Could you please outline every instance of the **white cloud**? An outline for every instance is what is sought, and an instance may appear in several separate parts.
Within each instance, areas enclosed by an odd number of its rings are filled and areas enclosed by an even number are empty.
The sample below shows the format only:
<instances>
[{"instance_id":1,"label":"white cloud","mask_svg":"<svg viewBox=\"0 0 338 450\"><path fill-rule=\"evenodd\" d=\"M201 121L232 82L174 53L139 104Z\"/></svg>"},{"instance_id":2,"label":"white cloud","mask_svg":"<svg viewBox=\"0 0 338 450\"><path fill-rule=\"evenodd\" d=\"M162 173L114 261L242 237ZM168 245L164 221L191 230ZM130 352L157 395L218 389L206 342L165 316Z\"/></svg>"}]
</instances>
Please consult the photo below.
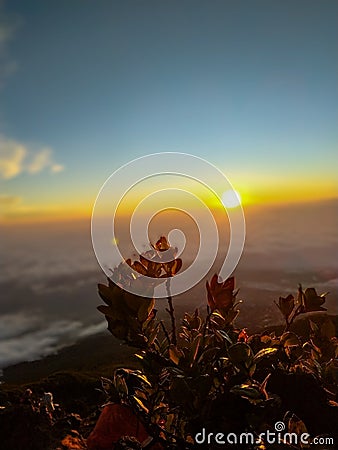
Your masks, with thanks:
<instances>
[{"instance_id":1,"label":"white cloud","mask_svg":"<svg viewBox=\"0 0 338 450\"><path fill-rule=\"evenodd\" d=\"M51 173L56 173L60 172L65 168L60 164L56 163L53 159L53 153L51 148L45 148L34 152L29 150L24 144L16 141L0 137L0 178L7 179L13 178L24 172L27 172L33 175L38 173L46 169L49 169Z\"/></svg>"}]
</instances>

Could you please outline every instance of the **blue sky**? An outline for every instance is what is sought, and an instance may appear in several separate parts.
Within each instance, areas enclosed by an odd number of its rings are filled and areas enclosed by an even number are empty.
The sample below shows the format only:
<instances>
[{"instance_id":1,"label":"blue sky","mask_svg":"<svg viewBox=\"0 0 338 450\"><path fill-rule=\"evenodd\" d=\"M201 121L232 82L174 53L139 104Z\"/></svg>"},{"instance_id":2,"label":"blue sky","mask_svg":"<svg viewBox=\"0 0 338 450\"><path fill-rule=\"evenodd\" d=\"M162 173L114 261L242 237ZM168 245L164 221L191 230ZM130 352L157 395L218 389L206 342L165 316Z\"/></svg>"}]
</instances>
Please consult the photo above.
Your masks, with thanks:
<instances>
[{"instance_id":1,"label":"blue sky","mask_svg":"<svg viewBox=\"0 0 338 450\"><path fill-rule=\"evenodd\" d=\"M337 91L338 4L334 1L167 1L90 1L86 0L44 1L10 1L2 2L0 26L0 142L6 155L2 167L1 191L6 197L20 198L20 204L42 209L49 199L58 206L83 197L92 199L107 176L121 165L138 156L160 151L183 151L208 159L240 184L246 177L264 184L274 179L289 180L297 187L297 178L311 180L321 189L320 182L329 183L330 193L336 185L338 96ZM9 156L20 144L26 150L14 175L6 171Z\"/></svg>"}]
</instances>

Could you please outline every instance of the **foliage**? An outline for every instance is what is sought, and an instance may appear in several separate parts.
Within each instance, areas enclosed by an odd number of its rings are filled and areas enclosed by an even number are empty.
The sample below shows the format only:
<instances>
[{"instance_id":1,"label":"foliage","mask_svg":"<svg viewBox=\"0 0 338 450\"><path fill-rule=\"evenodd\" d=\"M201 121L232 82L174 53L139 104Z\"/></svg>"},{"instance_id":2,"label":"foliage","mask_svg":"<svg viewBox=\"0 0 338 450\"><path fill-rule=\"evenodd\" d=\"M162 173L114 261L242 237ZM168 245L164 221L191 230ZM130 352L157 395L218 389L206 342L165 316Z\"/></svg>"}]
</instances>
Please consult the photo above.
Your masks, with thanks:
<instances>
[{"instance_id":1,"label":"foliage","mask_svg":"<svg viewBox=\"0 0 338 450\"><path fill-rule=\"evenodd\" d=\"M286 320L286 329L280 336L271 331L249 336L245 330L236 328L234 322L239 312L234 277L221 281L216 274L206 285L207 291L208 313L204 318L197 308L192 314L185 313L177 331L173 306L168 282L168 298L172 329L168 332L164 323L156 319L155 300L134 296L123 289L121 271L118 267L114 272L114 279L120 282L108 280L108 286L99 285L99 294L108 306L102 306L98 309L105 314L110 332L128 344L138 348L136 355L141 364L142 370L120 369L116 370L112 379L103 379L103 388L108 395L118 395L122 401L128 403L139 416L153 437L161 442L163 448L214 448L211 444L204 447L194 444L194 436L204 428L210 432L234 433L251 432L258 436L262 431L273 428L275 422L284 419L289 431L298 433L308 429L310 434L332 433L337 419L338 345L334 325L327 315L317 323L310 319L310 332L307 338L301 337L290 330L295 318L301 314L324 310L325 295L318 295L313 287L304 290L299 286L297 300L290 294L287 298L280 297L277 305ZM163 236L149 253L141 256L139 262L126 262L139 273L152 273L153 278L174 276L182 266L181 260L174 260L166 266L160 262L152 262L153 257L161 251L160 244L168 250L169 244ZM293 403L292 392L285 387L289 385L297 391L308 384L311 388L314 401L311 407L321 414L320 426L315 422L316 412L312 410L312 416L299 404ZM249 445L245 448L273 448L262 442L259 446Z\"/></svg>"},{"instance_id":2,"label":"foliage","mask_svg":"<svg viewBox=\"0 0 338 450\"><path fill-rule=\"evenodd\" d=\"M276 301L275 303L280 310L285 320L286 324L286 330L288 330L295 319L298 316L305 313L319 311L326 311L326 308L322 307L325 301L325 297L328 293L318 295L314 288L307 288L304 292L300 284L298 290L298 295L296 301L292 294L289 294L286 298L280 297L278 303Z\"/></svg>"}]
</instances>

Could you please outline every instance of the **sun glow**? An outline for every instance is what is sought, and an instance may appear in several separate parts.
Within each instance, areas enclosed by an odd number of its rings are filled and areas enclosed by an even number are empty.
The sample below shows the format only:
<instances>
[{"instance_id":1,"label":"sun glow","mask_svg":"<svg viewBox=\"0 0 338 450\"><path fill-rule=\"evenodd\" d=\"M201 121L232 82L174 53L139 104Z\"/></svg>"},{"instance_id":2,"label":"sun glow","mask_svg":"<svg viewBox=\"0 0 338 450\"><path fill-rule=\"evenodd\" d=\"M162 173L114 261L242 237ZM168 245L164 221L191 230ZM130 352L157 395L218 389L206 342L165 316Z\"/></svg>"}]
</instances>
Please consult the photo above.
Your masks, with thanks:
<instances>
[{"instance_id":1,"label":"sun glow","mask_svg":"<svg viewBox=\"0 0 338 450\"><path fill-rule=\"evenodd\" d=\"M222 198L221 198L223 205L227 208L233 208L237 207L241 205L241 198L238 192L234 190L227 190L222 194Z\"/></svg>"}]
</instances>

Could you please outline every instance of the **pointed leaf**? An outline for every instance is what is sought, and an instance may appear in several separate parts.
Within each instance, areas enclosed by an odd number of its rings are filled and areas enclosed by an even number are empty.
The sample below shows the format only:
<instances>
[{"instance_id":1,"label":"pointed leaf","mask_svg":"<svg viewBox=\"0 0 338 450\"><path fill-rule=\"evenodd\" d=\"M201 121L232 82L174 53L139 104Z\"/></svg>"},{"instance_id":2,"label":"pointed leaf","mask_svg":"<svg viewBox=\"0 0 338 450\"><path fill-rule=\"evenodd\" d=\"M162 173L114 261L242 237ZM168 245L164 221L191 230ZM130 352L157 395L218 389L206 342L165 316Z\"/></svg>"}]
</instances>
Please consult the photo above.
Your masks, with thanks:
<instances>
[{"instance_id":1,"label":"pointed leaf","mask_svg":"<svg viewBox=\"0 0 338 450\"><path fill-rule=\"evenodd\" d=\"M190 367L192 367L196 359L200 345L202 339L202 335L200 334L198 334L195 338L193 342L191 347L189 360L190 364Z\"/></svg>"},{"instance_id":2,"label":"pointed leaf","mask_svg":"<svg viewBox=\"0 0 338 450\"><path fill-rule=\"evenodd\" d=\"M169 348L169 357L172 362L174 362L174 364L178 365L180 358L185 355L176 347L172 343Z\"/></svg>"},{"instance_id":3,"label":"pointed leaf","mask_svg":"<svg viewBox=\"0 0 338 450\"><path fill-rule=\"evenodd\" d=\"M141 408L141 409L145 411L147 415L149 412L149 410L140 399L135 396L133 396L133 397L137 403Z\"/></svg>"},{"instance_id":4,"label":"pointed leaf","mask_svg":"<svg viewBox=\"0 0 338 450\"><path fill-rule=\"evenodd\" d=\"M260 350L254 357L254 363L256 363L260 361L262 359L266 357L271 356L277 352L279 350L276 348L267 348Z\"/></svg>"}]
</instances>

